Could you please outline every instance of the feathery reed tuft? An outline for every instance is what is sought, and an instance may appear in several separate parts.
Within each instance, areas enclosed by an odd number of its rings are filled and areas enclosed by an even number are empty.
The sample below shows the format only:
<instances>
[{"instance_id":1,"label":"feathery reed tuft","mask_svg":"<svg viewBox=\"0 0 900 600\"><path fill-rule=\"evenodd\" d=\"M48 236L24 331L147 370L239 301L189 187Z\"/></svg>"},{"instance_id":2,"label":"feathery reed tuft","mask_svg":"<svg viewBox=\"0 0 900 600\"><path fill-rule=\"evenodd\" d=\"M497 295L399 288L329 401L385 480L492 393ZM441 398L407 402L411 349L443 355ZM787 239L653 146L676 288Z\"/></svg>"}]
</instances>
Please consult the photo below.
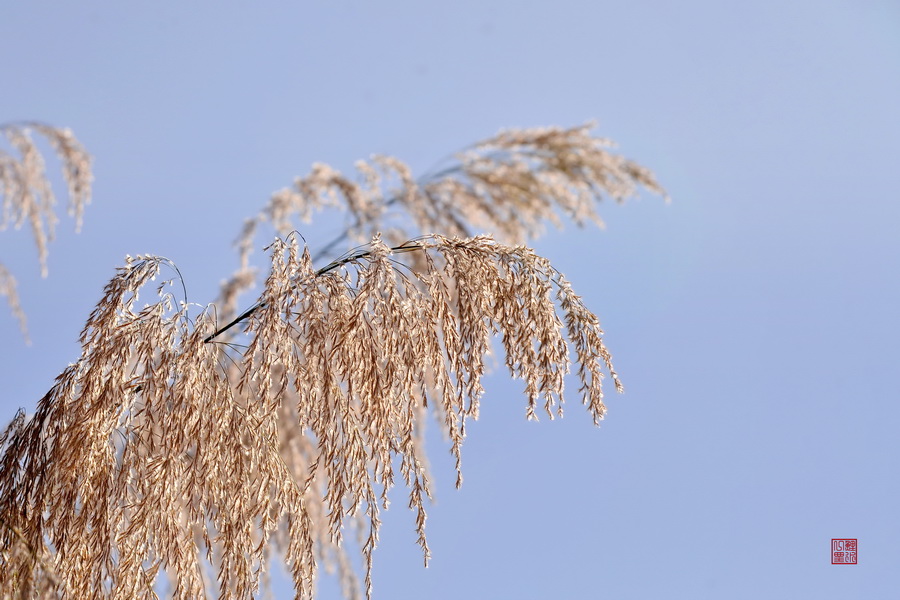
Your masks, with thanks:
<instances>
[{"instance_id":1,"label":"feathery reed tuft","mask_svg":"<svg viewBox=\"0 0 900 600\"><path fill-rule=\"evenodd\" d=\"M174 597L248 597L258 591L271 557L269 543L273 541L291 571L298 597L312 597L316 562L342 553L343 532L349 520L367 524L361 550L366 567L365 594L370 598L372 554L378 540L381 513L398 476L407 488L425 561L430 556L425 534L425 501L432 496L421 441L424 410L438 415L457 461L457 482L461 483L461 452L467 420L479 416L485 355L494 336L501 338L510 375L523 381L527 416L534 419L540 406L551 418L561 407L570 354L564 330L576 351L583 400L596 423L605 415L601 383L606 369L618 383L596 319L547 261L523 246L505 246L483 236L468 239L427 236L390 249L376 236L368 247L316 271L309 253L292 238L271 245L272 266L256 311L248 318L249 346L236 357L227 345L203 342L214 326L207 310L193 320L162 283L157 301L137 309L138 292L158 276L166 261L157 257L131 258L109 283L81 333L82 356L62 373L30 419L20 417L3 437L0 514L8 525L0 534L4 570L0 571L0 589L33 582L75 597L151 597L161 574L169 580ZM421 272L409 271L401 259L419 253L426 268ZM49 564L56 578L51 585L36 567Z\"/></svg>"},{"instance_id":2,"label":"feathery reed tuft","mask_svg":"<svg viewBox=\"0 0 900 600\"><path fill-rule=\"evenodd\" d=\"M590 137L585 127L506 131L459 154L455 165L418 180L395 158L379 157L358 166L365 182L355 184L323 164L274 197L259 216L247 221L239 241L241 268L223 287L220 304L198 309L177 298L174 279L157 283L153 299L140 305L138 296L166 270L181 276L169 260L155 256L129 257L108 284L80 334L81 356L63 371L29 418L21 411L0 436L0 598L156 598L163 590L172 598L252 598L266 587L273 562L285 564L299 599L313 598L320 568L337 571L346 598L373 597L372 558L392 489L401 482L415 517L418 542L427 566L426 505L432 494L423 428L429 412L437 418L454 456L457 488L462 482L462 448L468 422L479 417L487 353L499 345L511 377L522 382L526 418L562 416L566 380L575 379L581 400L596 425L605 415L603 380L607 376L622 390L598 321L561 273L521 242L540 233L544 223L600 221L593 204L604 196L621 202L642 187L663 192L648 170L608 152L609 142ZM352 218L346 232L319 253L346 241L368 238L368 243L317 269L309 249L292 233L268 246L272 266L255 304L235 318L238 296L256 277L249 258L258 224L268 220L284 232L293 214L307 219L320 207L345 203ZM40 158L25 128L3 128L22 159L0 155L5 224L31 221L43 266L52 225L52 198ZM32 124L62 155L76 220L89 197L90 161L68 132ZM14 281L0 264L0 293L9 296L15 312ZM366 570L361 584L350 556L355 545ZM493 229L501 239L471 233L478 226ZM235 343L235 324L244 325L244 347ZM386 192L385 177L400 186ZM389 225L395 207L402 217ZM448 235L421 233L439 228Z\"/></svg>"},{"instance_id":3,"label":"feathery reed tuft","mask_svg":"<svg viewBox=\"0 0 900 600\"><path fill-rule=\"evenodd\" d=\"M51 127L41 123L32 122L24 124L0 124L0 133L13 149L12 153L0 149L0 200L3 204L0 219L0 232L11 224L18 229L27 221L30 226L38 254L42 277L47 275L48 244L54 237L55 226L58 220L54 211L55 196L46 173L44 159L32 136L33 131L40 134L52 147L61 162L69 196L69 214L76 220L76 230L80 230L84 208L90 201L92 176L90 156L69 129ZM6 296L13 314L17 319L23 332L27 336L26 318L18 299L15 279L4 266L0 263L0 295Z\"/></svg>"},{"instance_id":4,"label":"feathery reed tuft","mask_svg":"<svg viewBox=\"0 0 900 600\"><path fill-rule=\"evenodd\" d=\"M595 205L606 197L621 203L638 195L640 188L665 196L665 192L649 169L610 151L616 145L610 140L590 135L594 122L571 128L550 127L506 130L455 155L452 164L416 179L407 163L391 156L373 155L369 161L356 162L361 182L354 181L327 165L316 162L308 176L297 178L292 187L277 191L258 215L246 222L237 242L242 266L222 285L219 306L236 308L236 296L252 286L256 275L247 267L253 239L261 223L270 222L282 237L295 229L294 217L307 224L316 212L329 207L345 208L348 216L345 232L320 249L313 259L323 258L345 242L362 243L381 231L389 244L436 232L451 236L469 237L478 232L490 232L500 243L521 244L542 234L546 222L561 227L565 216L580 226L591 222L603 225ZM236 314L226 310L223 315Z\"/></svg>"}]
</instances>

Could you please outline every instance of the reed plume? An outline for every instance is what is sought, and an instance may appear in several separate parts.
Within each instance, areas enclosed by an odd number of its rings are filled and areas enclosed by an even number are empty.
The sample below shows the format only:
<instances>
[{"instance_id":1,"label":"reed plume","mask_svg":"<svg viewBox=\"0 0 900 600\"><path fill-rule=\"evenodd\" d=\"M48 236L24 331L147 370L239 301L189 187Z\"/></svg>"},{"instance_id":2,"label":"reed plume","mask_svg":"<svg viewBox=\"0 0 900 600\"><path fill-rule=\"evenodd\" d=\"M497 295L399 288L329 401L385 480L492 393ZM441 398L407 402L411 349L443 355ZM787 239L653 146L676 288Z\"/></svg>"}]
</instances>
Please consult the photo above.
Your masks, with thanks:
<instances>
[{"instance_id":1,"label":"reed plume","mask_svg":"<svg viewBox=\"0 0 900 600\"><path fill-rule=\"evenodd\" d=\"M68 188L68 212L76 221L76 230L80 230L84 208L90 202L92 177L90 156L69 130L35 122L21 124L0 124L0 132L10 145L12 152L0 148L0 198L2 202L1 231L12 225L17 229L27 222L30 227L38 253L41 274L46 278L49 241L53 240L57 218L55 212L56 199L45 169L45 162L33 136L35 132L45 139L54 150L62 165L63 175ZM12 312L19 322L23 335L27 335L27 320L19 302L15 279L5 266L0 263L0 295L6 296Z\"/></svg>"},{"instance_id":2,"label":"reed plume","mask_svg":"<svg viewBox=\"0 0 900 600\"><path fill-rule=\"evenodd\" d=\"M0 437L0 586L2 598L141 598L254 597L264 590L273 562L282 562L290 573L297 598L313 598L320 567L336 568L348 599L373 596L372 559L392 488L403 483L426 565L430 556L425 530L427 501L433 495L422 429L429 412L438 419L456 462L457 487L462 483L462 450L468 421L479 417L487 354L497 345L510 376L522 384L525 418L562 416L567 381L574 379L581 401L596 425L606 414L602 381L608 376L622 390L598 320L551 263L521 243L559 212L578 221L598 219L592 205L604 194L619 201L635 193L637 184L661 192L649 172L609 154L581 128L511 131L471 148L450 170L415 183L400 162L375 161L399 176L403 186L391 193L373 193L381 180L364 168L369 186L356 187L319 167L316 181L307 180L309 204L270 205L244 229L241 271L226 286L223 300L236 306L236 294L253 280L248 259L256 224L266 219L289 228L288 213L303 216L330 190L343 195L352 217L346 240L368 235L368 242L320 268L296 233L277 238L267 249L271 266L254 305L231 322L242 326L245 345L238 345L235 330L225 328L214 305L198 308L183 301L177 268L162 256L129 257L110 280L80 334L81 356L62 372L30 417L21 411ZM392 227L389 240L378 233L389 207L406 210L407 227L446 227L451 234L412 235L396 241L408 229ZM512 243L472 233L478 222L493 223ZM366 571L360 584L348 551L357 544Z\"/></svg>"}]
</instances>

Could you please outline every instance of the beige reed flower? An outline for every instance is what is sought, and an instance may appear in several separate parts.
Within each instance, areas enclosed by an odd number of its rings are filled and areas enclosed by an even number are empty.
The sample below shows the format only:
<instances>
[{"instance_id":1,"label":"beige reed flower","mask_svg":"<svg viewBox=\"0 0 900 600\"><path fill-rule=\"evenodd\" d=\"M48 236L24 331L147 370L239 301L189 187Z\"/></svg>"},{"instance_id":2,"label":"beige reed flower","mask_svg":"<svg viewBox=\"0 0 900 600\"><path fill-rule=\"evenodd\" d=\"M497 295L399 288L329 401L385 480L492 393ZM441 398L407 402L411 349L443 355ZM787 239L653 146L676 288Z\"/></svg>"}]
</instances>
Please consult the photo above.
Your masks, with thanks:
<instances>
[{"instance_id":1,"label":"beige reed flower","mask_svg":"<svg viewBox=\"0 0 900 600\"><path fill-rule=\"evenodd\" d=\"M76 230L80 229L84 208L90 201L92 176L90 156L69 130L32 122L24 124L0 124L0 133L9 143L13 152L0 149L0 198L2 202L1 231L12 225L17 228L28 222L37 248L42 276L47 276L48 245L53 238L57 218L54 211L55 196L46 173L44 159L32 136L35 132L47 141L60 160L68 189L69 213L76 221ZM0 263L0 296L5 296L24 334L27 335L26 318L18 300L15 277Z\"/></svg>"},{"instance_id":2,"label":"beige reed flower","mask_svg":"<svg viewBox=\"0 0 900 600\"><path fill-rule=\"evenodd\" d=\"M429 413L437 419L456 462L456 483L462 484L462 450L468 421L479 417L487 354L497 348L512 379L521 381L526 418L562 416L566 381L572 381L595 425L605 416L603 381L608 376L622 390L598 321L560 272L521 242L539 234L545 223L600 221L594 206L604 196L622 202L643 187L663 193L648 170L608 152L609 142L592 138L587 127L506 131L461 153L453 165L417 180L397 158L377 157L359 165L362 182L352 182L323 164L274 197L256 218L248 220L239 241L241 266L223 288L221 303L198 309L183 300L177 267L157 256L129 257L108 284L80 334L81 356L63 371L29 418L21 411L0 437L0 598L155 598L164 591L172 598L252 598L264 591L273 563L282 562L292 579L297 598L313 598L320 568L337 572L346 598L372 597L372 563L383 512L398 481L405 488L426 565L431 553L426 538L426 504L432 493L423 429ZM45 136L62 156L76 221L89 197L90 161L69 133L33 124L3 130L20 157L0 156L5 224L31 223L43 265L53 225L53 197L29 130ZM254 282L249 258L258 225L267 220L282 231L327 205L345 205L350 216L347 233L329 247L367 237L368 243L319 268L294 233L269 245L271 268L256 302L236 318L238 294ZM172 272L149 303L137 299L159 275ZM353 567L352 551L359 551L366 571L361 584ZM15 284L0 264L0 294ZM492 229L498 237L471 234L479 228Z\"/></svg>"}]
</instances>

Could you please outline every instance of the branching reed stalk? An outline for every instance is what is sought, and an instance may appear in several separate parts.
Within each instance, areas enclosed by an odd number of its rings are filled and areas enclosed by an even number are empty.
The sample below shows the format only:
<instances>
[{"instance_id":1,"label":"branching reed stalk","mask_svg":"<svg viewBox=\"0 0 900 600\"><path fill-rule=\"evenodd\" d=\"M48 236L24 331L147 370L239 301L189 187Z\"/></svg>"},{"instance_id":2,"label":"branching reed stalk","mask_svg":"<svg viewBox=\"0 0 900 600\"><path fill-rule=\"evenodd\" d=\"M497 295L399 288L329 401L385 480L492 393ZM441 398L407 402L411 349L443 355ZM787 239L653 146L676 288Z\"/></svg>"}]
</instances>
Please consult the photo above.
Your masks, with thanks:
<instances>
[{"instance_id":1,"label":"branching reed stalk","mask_svg":"<svg viewBox=\"0 0 900 600\"><path fill-rule=\"evenodd\" d=\"M622 391L598 321L560 272L522 243L564 214L578 223L599 220L592 205L605 196L621 202L642 187L662 192L648 171L607 151L609 142L590 137L587 128L508 131L459 154L457 164L416 182L403 162L380 156L360 166L365 183L353 183L323 165L278 195L247 225L239 242L242 268L224 285L220 304L235 314L238 294L253 284L249 255L257 225L270 220L279 231L291 227L289 215L307 218L323 205L345 203L351 218L345 241L368 237L367 244L317 269L309 249L289 233L269 245L270 271L254 304L220 327L213 304L196 314L178 298L178 281L153 283L172 262L157 256L128 257L108 284L80 334L81 356L61 373L30 417L21 411L0 436L0 598L155 598L163 591L172 598L252 598L265 589L272 563L280 560L290 573L297 598L313 598L319 567L335 568L348 599L373 596L372 563L384 511L398 479L405 486L425 564L432 555L426 539L426 505L432 494L422 427L429 413L437 417L455 460L458 487L467 421L478 418L488 351L498 344L510 376L522 383L525 417L562 416L566 379L575 379L579 397L596 425L606 413L602 383L606 376ZM46 223L47 191L21 173L37 167L32 151L18 128L10 137L24 158L0 164L5 200L26 220L36 211ZM78 216L85 196L86 158L69 167ZM361 584L352 566L353 530L365 569ZM408 218L388 228L386 210L399 207ZM384 172L396 178L399 187L389 192L380 189ZM76 157L74 138L63 136L55 144ZM139 305L137 297L155 284L155 299ZM242 323L246 345L237 346L233 326ZM488 226L504 240L471 233ZM448 235L421 232L443 229Z\"/></svg>"}]
</instances>

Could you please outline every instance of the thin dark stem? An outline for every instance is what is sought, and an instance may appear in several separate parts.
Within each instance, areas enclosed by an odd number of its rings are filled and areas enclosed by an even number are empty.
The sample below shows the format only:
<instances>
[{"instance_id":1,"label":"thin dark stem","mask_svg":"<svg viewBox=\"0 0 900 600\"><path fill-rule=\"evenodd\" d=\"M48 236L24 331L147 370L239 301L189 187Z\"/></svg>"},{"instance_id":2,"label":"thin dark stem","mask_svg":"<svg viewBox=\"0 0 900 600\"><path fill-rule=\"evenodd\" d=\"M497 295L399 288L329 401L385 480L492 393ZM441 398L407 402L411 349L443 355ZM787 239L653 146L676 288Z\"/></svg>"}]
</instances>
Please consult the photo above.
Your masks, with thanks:
<instances>
[{"instance_id":1,"label":"thin dark stem","mask_svg":"<svg viewBox=\"0 0 900 600\"><path fill-rule=\"evenodd\" d=\"M204 339L204 343L210 343L217 337L230 329L236 325L246 320L258 310L266 305L264 302L259 302L246 310L233 320ZM371 255L371 250L360 250L345 257L332 262L316 271L315 277L325 274L344 265L367 257ZM393 252L409 252L423 249L423 247L416 239L407 241L400 245L389 249Z\"/></svg>"},{"instance_id":2,"label":"thin dark stem","mask_svg":"<svg viewBox=\"0 0 900 600\"><path fill-rule=\"evenodd\" d=\"M415 182L419 186L423 186L430 182L465 171L462 164L455 164L436 171L427 172ZM203 341L208 344L221 334L247 319L259 309L263 307L265 303L257 303L242 313L224 326L218 329ZM332 252L333 248L349 238L349 228L321 247L311 259L315 261ZM352 254L346 258L336 261L317 271L316 276L323 274L348 262L367 256L369 251ZM385 202L384 206L388 207L400 202L399 196L393 196ZM407 242L402 245L391 249L393 251L414 249L405 245L412 242Z\"/></svg>"}]
</instances>

